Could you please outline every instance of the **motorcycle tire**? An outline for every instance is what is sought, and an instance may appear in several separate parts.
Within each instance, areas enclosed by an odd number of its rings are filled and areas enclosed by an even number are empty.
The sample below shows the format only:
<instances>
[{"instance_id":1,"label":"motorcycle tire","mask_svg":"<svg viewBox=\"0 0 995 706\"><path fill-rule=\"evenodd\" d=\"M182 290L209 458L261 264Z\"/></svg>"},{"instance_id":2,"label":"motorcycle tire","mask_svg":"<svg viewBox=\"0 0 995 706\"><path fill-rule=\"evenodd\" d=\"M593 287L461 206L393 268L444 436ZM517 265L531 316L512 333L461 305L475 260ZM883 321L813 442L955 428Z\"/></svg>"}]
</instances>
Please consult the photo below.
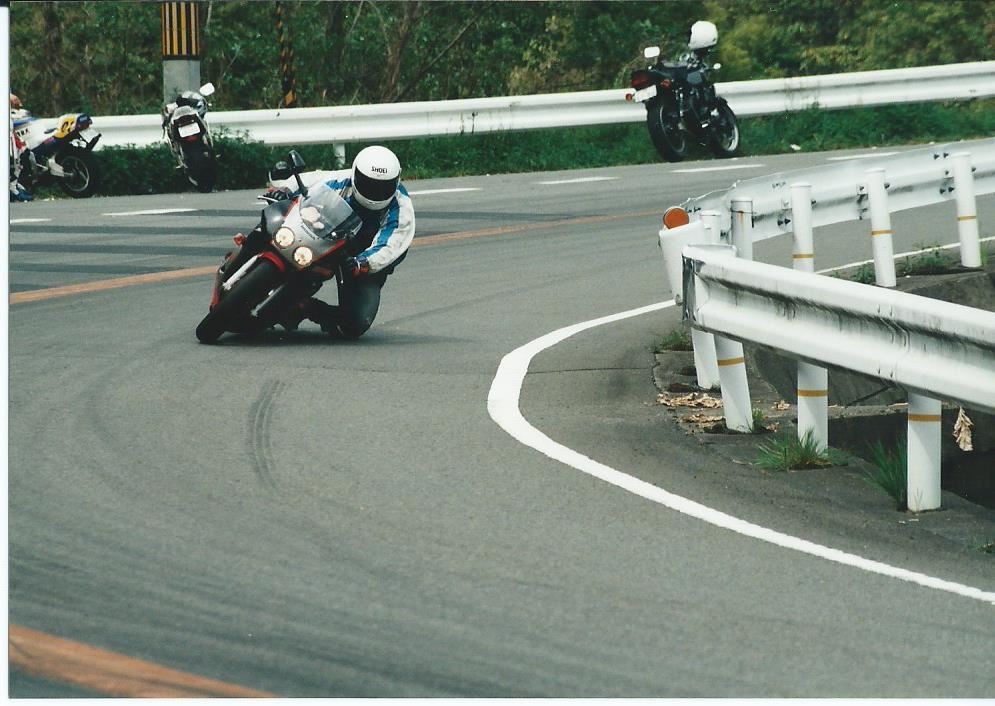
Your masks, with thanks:
<instances>
[{"instance_id":1,"label":"motorcycle tire","mask_svg":"<svg viewBox=\"0 0 995 706\"><path fill-rule=\"evenodd\" d=\"M194 185L199 192L208 193L213 190L216 180L216 165L214 156L207 148L199 147L186 153L187 172L189 181Z\"/></svg>"},{"instance_id":2,"label":"motorcycle tire","mask_svg":"<svg viewBox=\"0 0 995 706\"><path fill-rule=\"evenodd\" d=\"M647 106L647 127L651 140L659 155L670 162L678 162L683 160L687 152L687 136L681 129L671 110L664 101Z\"/></svg>"},{"instance_id":3,"label":"motorcycle tire","mask_svg":"<svg viewBox=\"0 0 995 706\"><path fill-rule=\"evenodd\" d=\"M94 160L91 152L73 148L58 158L58 162L66 172L66 177L58 179L58 186L68 195L75 198L84 198L92 196L95 191L97 184L96 172L94 168Z\"/></svg>"},{"instance_id":4,"label":"motorcycle tire","mask_svg":"<svg viewBox=\"0 0 995 706\"><path fill-rule=\"evenodd\" d=\"M716 109L719 115L714 117L709 134L709 145L714 155L721 158L734 157L738 152L740 141L740 133L737 118L725 100L720 98L717 102Z\"/></svg>"},{"instance_id":5,"label":"motorcycle tire","mask_svg":"<svg viewBox=\"0 0 995 706\"><path fill-rule=\"evenodd\" d=\"M246 333L254 330L252 312L268 295L278 282L278 268L266 259L260 259L254 268L244 276L227 295L222 298L200 323L196 330L196 337L201 343L210 344L215 343L226 330L238 333ZM258 322L258 328L264 328L263 322Z\"/></svg>"}]
</instances>

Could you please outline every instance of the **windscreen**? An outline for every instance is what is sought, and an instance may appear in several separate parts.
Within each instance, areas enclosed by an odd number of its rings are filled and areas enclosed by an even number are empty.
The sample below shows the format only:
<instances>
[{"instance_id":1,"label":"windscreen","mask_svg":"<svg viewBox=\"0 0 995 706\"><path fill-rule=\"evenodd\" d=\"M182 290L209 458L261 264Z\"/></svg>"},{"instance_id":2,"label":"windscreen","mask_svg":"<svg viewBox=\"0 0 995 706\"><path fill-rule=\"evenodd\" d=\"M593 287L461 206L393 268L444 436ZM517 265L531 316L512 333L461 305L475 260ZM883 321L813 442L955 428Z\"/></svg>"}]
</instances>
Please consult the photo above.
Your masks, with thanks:
<instances>
[{"instance_id":1,"label":"windscreen","mask_svg":"<svg viewBox=\"0 0 995 706\"><path fill-rule=\"evenodd\" d=\"M312 236L327 240L334 240L355 235L363 225L360 218L334 189L316 189L290 214L284 225L294 230L302 229Z\"/></svg>"}]
</instances>

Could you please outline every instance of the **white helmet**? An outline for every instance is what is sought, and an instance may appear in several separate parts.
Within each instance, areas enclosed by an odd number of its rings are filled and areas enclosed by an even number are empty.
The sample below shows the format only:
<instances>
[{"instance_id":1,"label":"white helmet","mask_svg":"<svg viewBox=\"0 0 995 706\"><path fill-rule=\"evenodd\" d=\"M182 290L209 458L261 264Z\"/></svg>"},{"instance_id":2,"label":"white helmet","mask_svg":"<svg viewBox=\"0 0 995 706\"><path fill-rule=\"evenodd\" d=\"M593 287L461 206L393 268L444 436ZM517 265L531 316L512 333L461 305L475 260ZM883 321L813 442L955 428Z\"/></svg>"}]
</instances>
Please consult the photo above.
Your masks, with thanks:
<instances>
[{"instance_id":1,"label":"white helmet","mask_svg":"<svg viewBox=\"0 0 995 706\"><path fill-rule=\"evenodd\" d=\"M352 181L356 200L361 206L373 210L383 209L389 204L396 191L401 170L399 160L392 151L382 146L369 146L360 151L355 157L352 167Z\"/></svg>"},{"instance_id":2,"label":"white helmet","mask_svg":"<svg viewBox=\"0 0 995 706\"><path fill-rule=\"evenodd\" d=\"M688 46L691 51L710 48L716 45L718 36L716 26L712 22L706 21L697 21L691 26Z\"/></svg>"}]
</instances>

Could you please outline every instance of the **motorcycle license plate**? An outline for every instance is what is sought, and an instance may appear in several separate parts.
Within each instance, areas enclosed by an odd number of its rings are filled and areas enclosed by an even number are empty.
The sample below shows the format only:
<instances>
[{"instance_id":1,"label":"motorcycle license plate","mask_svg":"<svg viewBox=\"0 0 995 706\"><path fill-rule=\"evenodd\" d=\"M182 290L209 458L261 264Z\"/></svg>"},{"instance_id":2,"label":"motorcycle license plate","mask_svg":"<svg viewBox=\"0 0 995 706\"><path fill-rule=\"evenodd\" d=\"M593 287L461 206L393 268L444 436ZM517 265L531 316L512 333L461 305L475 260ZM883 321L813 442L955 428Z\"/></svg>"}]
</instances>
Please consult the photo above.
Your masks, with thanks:
<instances>
[{"instance_id":1,"label":"motorcycle license plate","mask_svg":"<svg viewBox=\"0 0 995 706\"><path fill-rule=\"evenodd\" d=\"M195 123L191 123L191 124L179 126L178 133L180 137L185 137L201 133L200 132L200 127Z\"/></svg>"},{"instance_id":2,"label":"motorcycle license plate","mask_svg":"<svg viewBox=\"0 0 995 706\"><path fill-rule=\"evenodd\" d=\"M658 88L655 84L644 89L636 91L633 95L633 100L636 102L642 102L654 97L657 95Z\"/></svg>"}]
</instances>

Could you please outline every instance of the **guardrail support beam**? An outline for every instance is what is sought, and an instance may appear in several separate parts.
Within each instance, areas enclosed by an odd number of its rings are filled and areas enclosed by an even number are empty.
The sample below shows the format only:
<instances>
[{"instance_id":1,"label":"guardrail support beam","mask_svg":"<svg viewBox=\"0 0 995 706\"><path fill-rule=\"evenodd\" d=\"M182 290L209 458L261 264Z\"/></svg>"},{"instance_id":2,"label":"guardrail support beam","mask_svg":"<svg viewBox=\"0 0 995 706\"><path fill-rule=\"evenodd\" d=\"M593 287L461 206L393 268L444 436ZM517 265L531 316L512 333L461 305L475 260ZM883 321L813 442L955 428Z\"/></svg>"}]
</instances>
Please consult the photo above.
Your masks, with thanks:
<instances>
[{"instance_id":1,"label":"guardrail support beam","mask_svg":"<svg viewBox=\"0 0 995 706\"><path fill-rule=\"evenodd\" d=\"M974 184L970 153L962 152L952 155L954 184L961 263L964 267L982 267L981 255Z\"/></svg>"},{"instance_id":2,"label":"guardrail support beam","mask_svg":"<svg viewBox=\"0 0 995 706\"><path fill-rule=\"evenodd\" d=\"M682 299L683 267L682 251L685 245L706 243L711 236L703 221L698 220L679 227L661 229L658 235L669 283L676 302L680 303ZM692 327L691 333L697 382L698 386L703 389L713 389L720 386L720 377L716 359L716 349L713 334Z\"/></svg>"},{"instance_id":3,"label":"guardrail support beam","mask_svg":"<svg viewBox=\"0 0 995 706\"><path fill-rule=\"evenodd\" d=\"M738 257L749 260L753 260L753 200L748 198L733 198L731 202L731 241L736 248Z\"/></svg>"},{"instance_id":4,"label":"guardrail support beam","mask_svg":"<svg viewBox=\"0 0 995 706\"><path fill-rule=\"evenodd\" d=\"M797 433L800 440L810 433L819 451L828 447L828 374L825 368L799 361L797 365ZM812 223L812 188L810 183L795 183L790 186L793 235L793 262L795 271L814 272L814 235Z\"/></svg>"},{"instance_id":5,"label":"guardrail support beam","mask_svg":"<svg viewBox=\"0 0 995 706\"><path fill-rule=\"evenodd\" d=\"M885 178L885 169L875 168L866 171L866 187L871 213L871 231L876 285L884 287L896 287L896 281L893 242L893 237Z\"/></svg>"},{"instance_id":6,"label":"guardrail support beam","mask_svg":"<svg viewBox=\"0 0 995 706\"><path fill-rule=\"evenodd\" d=\"M751 432L753 424L751 403L743 347L741 343L715 334L714 341L719 374L726 427L732 430L747 433Z\"/></svg>"},{"instance_id":7,"label":"guardrail support beam","mask_svg":"<svg viewBox=\"0 0 995 706\"><path fill-rule=\"evenodd\" d=\"M942 408L941 401L910 392L908 397L909 403L907 418L908 443L907 456L907 501L909 510L915 512L938 509L941 504L941 434Z\"/></svg>"}]
</instances>

